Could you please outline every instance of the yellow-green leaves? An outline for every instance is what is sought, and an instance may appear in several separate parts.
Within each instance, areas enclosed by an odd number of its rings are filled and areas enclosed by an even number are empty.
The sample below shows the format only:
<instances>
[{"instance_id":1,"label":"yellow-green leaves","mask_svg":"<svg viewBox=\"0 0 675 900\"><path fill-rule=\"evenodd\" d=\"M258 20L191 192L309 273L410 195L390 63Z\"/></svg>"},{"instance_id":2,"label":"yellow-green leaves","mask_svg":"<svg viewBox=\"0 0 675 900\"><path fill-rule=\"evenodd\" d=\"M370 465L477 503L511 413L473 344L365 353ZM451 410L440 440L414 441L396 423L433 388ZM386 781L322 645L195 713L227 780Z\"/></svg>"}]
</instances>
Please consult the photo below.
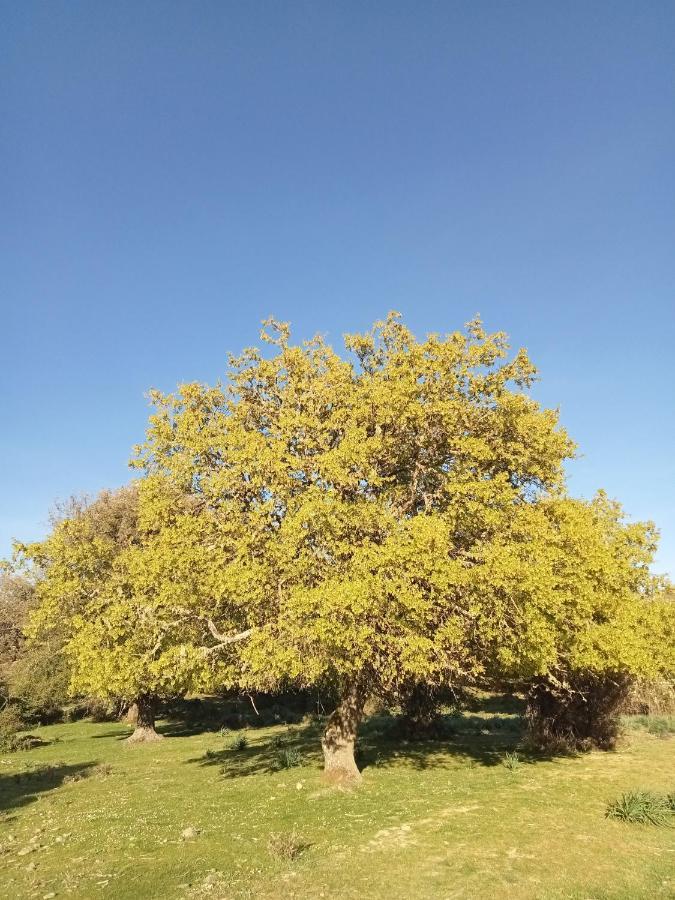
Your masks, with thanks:
<instances>
[{"instance_id":1,"label":"yellow-green leaves","mask_svg":"<svg viewBox=\"0 0 675 900\"><path fill-rule=\"evenodd\" d=\"M563 466L575 449L553 410L544 410L525 393L536 373L524 349L511 356L504 333L488 334L477 319L463 332L417 340L395 313L366 333L347 336L344 359L320 337L294 346L288 325L269 319L264 329L265 352L250 348L232 359L226 382L213 386L185 383L173 394L151 393L154 410L134 463L145 473L134 489L134 529L116 529L92 514L61 523L46 541L26 551L44 571L35 629L65 617L77 689L133 696L136 691L163 693L235 683L259 690L286 681L309 684L323 677L366 680L373 690L391 691L407 680L444 681L486 672L527 676L563 666L650 672L669 666L668 653L651 649L672 626L672 607L654 599L659 589L648 571L655 540L652 526L624 523L619 507L601 494L589 504L565 496ZM231 643L215 639L241 633L249 638Z\"/></svg>"},{"instance_id":2,"label":"yellow-green leaves","mask_svg":"<svg viewBox=\"0 0 675 900\"><path fill-rule=\"evenodd\" d=\"M522 393L536 373L524 350L509 360L505 334L488 334L477 319L464 331L417 341L395 313L366 333L346 336L347 359L340 357L321 337L292 346L288 325L269 320L263 337L272 348L271 356L252 349L233 359L227 389L183 385L176 395L154 397L157 409L139 456L151 477L192 495L217 535L227 536L213 556L212 596L220 597L216 618L230 629L236 627L236 610L254 630L251 640L236 649L242 681L253 686L290 678L306 684L323 675L352 676L365 673L374 687L390 689L409 676L439 680L480 671L493 635L506 627L494 615L480 617L485 605L470 588L477 560L471 554L507 530L514 507L562 486L562 464L574 449L553 411L542 410Z\"/></svg>"}]
</instances>

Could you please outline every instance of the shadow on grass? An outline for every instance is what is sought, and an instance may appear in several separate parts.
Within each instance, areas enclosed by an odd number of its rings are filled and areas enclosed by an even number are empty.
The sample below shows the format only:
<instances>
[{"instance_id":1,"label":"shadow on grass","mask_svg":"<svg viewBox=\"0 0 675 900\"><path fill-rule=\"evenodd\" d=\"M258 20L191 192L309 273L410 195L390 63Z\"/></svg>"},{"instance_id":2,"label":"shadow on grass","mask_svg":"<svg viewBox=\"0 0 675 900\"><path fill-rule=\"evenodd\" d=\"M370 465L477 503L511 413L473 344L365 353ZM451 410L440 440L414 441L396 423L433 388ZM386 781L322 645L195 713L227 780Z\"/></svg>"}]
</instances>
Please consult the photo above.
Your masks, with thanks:
<instances>
[{"instance_id":1,"label":"shadow on grass","mask_svg":"<svg viewBox=\"0 0 675 900\"><path fill-rule=\"evenodd\" d=\"M373 766L382 768L403 764L421 770L433 768L455 769L458 763L482 766L495 766L503 764L505 754L517 751L520 762L531 763L552 759L550 755L531 751L523 746L524 724L520 717L481 716L455 713L443 716L440 723L442 736L428 739L414 740L400 736L399 720L374 717L364 724L358 745L358 762L361 769Z\"/></svg>"},{"instance_id":2,"label":"shadow on grass","mask_svg":"<svg viewBox=\"0 0 675 900\"><path fill-rule=\"evenodd\" d=\"M166 737L176 738L185 737L190 737L210 732L215 734L219 732L217 725L186 721L166 720L157 724L157 731Z\"/></svg>"},{"instance_id":3,"label":"shadow on grass","mask_svg":"<svg viewBox=\"0 0 675 900\"><path fill-rule=\"evenodd\" d=\"M82 763L69 765L63 764L36 766L17 773L0 775L0 810L5 811L18 808L29 804L38 800L38 795L56 788L69 781L76 781L86 777L97 763L93 762Z\"/></svg>"},{"instance_id":4,"label":"shadow on grass","mask_svg":"<svg viewBox=\"0 0 675 900\"><path fill-rule=\"evenodd\" d=\"M218 729L210 727L206 727L202 724L170 721L164 721L157 723L156 728L158 733L168 738L191 737L211 732L216 733ZM103 732L90 736L94 739L116 738L120 741L125 741L133 732L133 726L121 724L116 729Z\"/></svg>"},{"instance_id":5,"label":"shadow on grass","mask_svg":"<svg viewBox=\"0 0 675 900\"><path fill-rule=\"evenodd\" d=\"M403 764L421 770L436 768L454 769L459 765L495 766L504 764L505 754L517 750L519 763L533 763L553 759L551 755L531 751L521 745L525 727L520 717L481 716L452 714L443 717L443 737L431 740L403 740L398 734L396 717L373 716L363 724L358 739L357 762L362 770L373 767L382 768ZM234 778L280 771L289 754L303 765L321 765L320 740L322 725L313 723L290 728L267 739L254 738L250 744L240 749L230 748L208 751L205 755L190 759L186 762L207 767L217 767L223 777Z\"/></svg>"},{"instance_id":6,"label":"shadow on grass","mask_svg":"<svg viewBox=\"0 0 675 900\"><path fill-rule=\"evenodd\" d=\"M217 767L223 777L233 778L279 771L284 767L280 762L284 754L296 755L297 765L318 764L320 755L320 743L321 727L315 723L310 725L292 726L283 732L263 740L255 737L250 744L241 749L229 748L225 747L221 750L209 751L204 755L191 758L186 762L208 767Z\"/></svg>"}]
</instances>

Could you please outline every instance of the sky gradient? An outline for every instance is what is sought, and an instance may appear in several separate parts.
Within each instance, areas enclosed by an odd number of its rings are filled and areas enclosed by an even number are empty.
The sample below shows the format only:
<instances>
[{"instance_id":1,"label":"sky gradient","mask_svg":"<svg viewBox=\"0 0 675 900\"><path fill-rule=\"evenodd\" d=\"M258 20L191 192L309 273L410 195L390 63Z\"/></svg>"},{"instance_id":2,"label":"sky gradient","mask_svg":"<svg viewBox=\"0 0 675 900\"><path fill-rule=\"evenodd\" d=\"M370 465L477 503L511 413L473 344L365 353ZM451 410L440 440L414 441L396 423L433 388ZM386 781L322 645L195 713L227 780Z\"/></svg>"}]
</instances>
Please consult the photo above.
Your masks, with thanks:
<instances>
[{"instance_id":1,"label":"sky gradient","mask_svg":"<svg viewBox=\"0 0 675 900\"><path fill-rule=\"evenodd\" d=\"M583 497L603 486L634 518L651 518L663 532L656 571L675 572L675 3L555 3L169 2L3 2L0 35L0 557L10 552L11 539L41 536L53 500L124 483L132 445L143 438L149 387L170 389L181 380L215 381L225 371L225 354L256 342L260 319L270 314L291 321L299 339L321 330L337 345L343 332L359 330L396 308L416 333L453 331L479 311L489 328L506 330L541 369L536 398L561 410L561 420L578 443L581 457L569 465L570 489Z\"/></svg>"}]
</instances>

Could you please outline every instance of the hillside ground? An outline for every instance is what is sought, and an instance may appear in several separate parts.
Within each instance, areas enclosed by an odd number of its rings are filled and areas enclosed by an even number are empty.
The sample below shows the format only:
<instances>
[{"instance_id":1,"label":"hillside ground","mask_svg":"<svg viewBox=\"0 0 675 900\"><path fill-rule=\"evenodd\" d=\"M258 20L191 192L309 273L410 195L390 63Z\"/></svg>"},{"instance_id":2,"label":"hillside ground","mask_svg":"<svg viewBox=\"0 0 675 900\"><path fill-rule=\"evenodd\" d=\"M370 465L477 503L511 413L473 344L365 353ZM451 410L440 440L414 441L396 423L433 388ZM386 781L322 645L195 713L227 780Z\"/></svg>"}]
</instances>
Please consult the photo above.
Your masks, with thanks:
<instances>
[{"instance_id":1,"label":"hillside ground","mask_svg":"<svg viewBox=\"0 0 675 900\"><path fill-rule=\"evenodd\" d=\"M675 738L650 734L643 719L628 729L619 751L570 757L510 756L522 738L519 707L487 697L481 710L452 716L453 739L430 743L399 743L390 733L393 719L383 716L370 718L361 740L362 786L349 792L325 785L320 774L319 724L250 729L229 733L192 731L167 722L160 726L168 738L153 745L127 747L128 725L84 721L41 728L36 732L46 743L31 750L5 755L0 761L0 896L26 898L223 898L453 898L620 900L675 896L675 830L665 827L630 825L604 818L607 803L630 789L643 788L667 792L675 789ZM244 733L244 748L230 746Z\"/></svg>"}]
</instances>

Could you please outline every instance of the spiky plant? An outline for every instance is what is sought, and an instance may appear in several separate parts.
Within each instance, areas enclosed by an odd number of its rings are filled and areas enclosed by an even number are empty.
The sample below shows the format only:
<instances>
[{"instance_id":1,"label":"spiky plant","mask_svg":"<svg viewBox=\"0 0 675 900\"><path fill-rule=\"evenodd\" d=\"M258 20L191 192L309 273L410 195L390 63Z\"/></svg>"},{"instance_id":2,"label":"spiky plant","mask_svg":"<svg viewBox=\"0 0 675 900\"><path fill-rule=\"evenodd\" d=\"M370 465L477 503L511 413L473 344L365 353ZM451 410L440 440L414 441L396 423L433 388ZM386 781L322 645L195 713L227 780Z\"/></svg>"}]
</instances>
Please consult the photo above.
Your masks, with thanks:
<instances>
[{"instance_id":1,"label":"spiky plant","mask_svg":"<svg viewBox=\"0 0 675 900\"><path fill-rule=\"evenodd\" d=\"M672 824L673 807L669 798L649 791L639 790L625 793L608 805L605 817L631 823L659 825L659 826Z\"/></svg>"}]
</instances>

